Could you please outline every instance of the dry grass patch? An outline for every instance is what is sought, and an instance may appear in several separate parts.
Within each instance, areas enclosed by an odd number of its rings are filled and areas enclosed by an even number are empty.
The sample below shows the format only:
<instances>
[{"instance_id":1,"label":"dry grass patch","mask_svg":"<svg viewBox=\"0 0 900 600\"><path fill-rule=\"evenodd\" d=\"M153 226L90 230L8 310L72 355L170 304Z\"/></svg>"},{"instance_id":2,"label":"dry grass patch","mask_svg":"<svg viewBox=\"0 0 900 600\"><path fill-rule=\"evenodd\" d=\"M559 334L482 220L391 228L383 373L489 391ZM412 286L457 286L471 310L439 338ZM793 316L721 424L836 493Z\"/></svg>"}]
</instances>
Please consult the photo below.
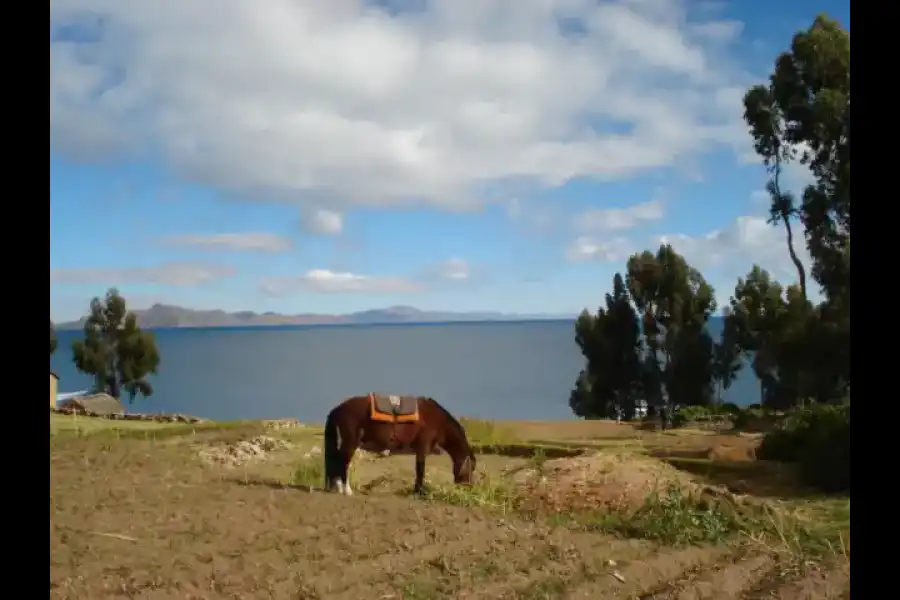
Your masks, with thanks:
<instances>
[{"instance_id":1,"label":"dry grass patch","mask_svg":"<svg viewBox=\"0 0 900 600\"><path fill-rule=\"evenodd\" d=\"M412 456L380 457L361 451L350 470L357 496L350 498L316 491L322 484L321 432L309 427L268 428L248 423L200 431L143 431L140 437L95 433L51 437L51 598L361 598L657 598L717 598L720 591L733 598L844 598L849 561L849 499L766 500L736 496L712 484L715 475L687 471L679 460L695 465L728 462L673 458L666 462L647 455L647 446L620 442L618 450L554 459L537 446L526 456L480 455L477 483L469 488L453 485L447 456L429 457L426 480L430 490L424 499L410 496L415 464ZM232 468L206 464L198 456L203 449L239 446L260 436L284 440L290 444ZM745 461L728 463L761 470L765 465ZM676 436L700 447L700 436ZM483 428L481 437L507 439Z\"/></svg>"},{"instance_id":2,"label":"dry grass patch","mask_svg":"<svg viewBox=\"0 0 900 600\"><path fill-rule=\"evenodd\" d=\"M495 421L496 425L513 432L518 439L525 441L545 440L566 441L574 441L581 440L585 441L630 438L636 439L640 434L633 424L606 420L577 420L555 421L515 421Z\"/></svg>"},{"instance_id":3,"label":"dry grass patch","mask_svg":"<svg viewBox=\"0 0 900 600\"><path fill-rule=\"evenodd\" d=\"M618 452L599 452L579 457L544 461L515 475L515 482L523 491L524 496L536 505L558 512L605 509L609 510L640 506L650 494L674 485L687 489L697 488L696 484L689 475L661 461L634 453Z\"/></svg>"},{"instance_id":4,"label":"dry grass patch","mask_svg":"<svg viewBox=\"0 0 900 600\"><path fill-rule=\"evenodd\" d=\"M472 444L485 446L513 444L520 441L520 439L514 429L493 421L462 417L459 420L465 431L467 437Z\"/></svg>"},{"instance_id":5,"label":"dry grass patch","mask_svg":"<svg viewBox=\"0 0 900 600\"><path fill-rule=\"evenodd\" d=\"M165 429L186 429L185 424L179 423L133 420L114 420L94 417L90 417L74 414L50 413L50 435L64 434L85 435L102 431L116 430L133 432L138 431L159 431Z\"/></svg>"}]
</instances>

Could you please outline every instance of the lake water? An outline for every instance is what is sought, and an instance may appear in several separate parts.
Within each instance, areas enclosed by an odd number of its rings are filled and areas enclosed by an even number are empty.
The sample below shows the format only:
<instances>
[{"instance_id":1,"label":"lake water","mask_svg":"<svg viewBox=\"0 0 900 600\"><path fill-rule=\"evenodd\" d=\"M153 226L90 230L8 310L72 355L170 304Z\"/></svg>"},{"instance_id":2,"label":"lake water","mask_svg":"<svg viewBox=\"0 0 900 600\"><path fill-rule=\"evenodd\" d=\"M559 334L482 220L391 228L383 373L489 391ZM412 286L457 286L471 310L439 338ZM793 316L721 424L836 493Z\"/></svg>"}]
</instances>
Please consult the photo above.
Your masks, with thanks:
<instances>
[{"instance_id":1,"label":"lake water","mask_svg":"<svg viewBox=\"0 0 900 600\"><path fill-rule=\"evenodd\" d=\"M345 397L374 391L432 396L455 414L488 419L572 419L567 397L584 362L574 341L574 327L571 321L524 322L247 328L163 329L154 331L161 356L159 375L153 379L154 393L149 399L138 398L130 409L143 412L179 412L218 420L296 417L302 421L322 422L332 406ZM60 392L88 389L92 380L76 370L72 362L71 344L81 331L60 331L58 349L51 359L51 367L60 377ZM758 401L758 388L754 375L745 367L725 398L740 405ZM717 336L719 327L714 320L710 325Z\"/></svg>"}]
</instances>

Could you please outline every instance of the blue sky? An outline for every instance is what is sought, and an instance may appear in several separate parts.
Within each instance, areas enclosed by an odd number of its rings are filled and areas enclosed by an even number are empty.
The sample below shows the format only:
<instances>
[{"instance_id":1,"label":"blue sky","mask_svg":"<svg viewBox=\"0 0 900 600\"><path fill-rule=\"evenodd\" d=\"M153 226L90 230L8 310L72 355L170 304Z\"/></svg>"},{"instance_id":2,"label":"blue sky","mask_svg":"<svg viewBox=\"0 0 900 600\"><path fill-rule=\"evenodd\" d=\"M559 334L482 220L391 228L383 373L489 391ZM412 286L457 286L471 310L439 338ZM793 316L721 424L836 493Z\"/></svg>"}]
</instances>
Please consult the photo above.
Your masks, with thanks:
<instances>
[{"instance_id":1,"label":"blue sky","mask_svg":"<svg viewBox=\"0 0 900 600\"><path fill-rule=\"evenodd\" d=\"M668 241L704 272L724 303L739 276L756 261L787 283L793 279L781 231L765 224L764 176L740 117L742 92L766 77L778 52L821 11L849 24L849 2L681 2L673 0L420 0L297 2L220 0L129 2L106 0L59 0L51 5L50 273L52 318L62 320L80 316L91 298L116 285L138 309L156 302L231 310L340 313L398 304L436 310L496 310L523 313L573 313L598 303L630 254ZM791 187L799 188L810 176L796 165L787 173Z\"/></svg>"}]
</instances>

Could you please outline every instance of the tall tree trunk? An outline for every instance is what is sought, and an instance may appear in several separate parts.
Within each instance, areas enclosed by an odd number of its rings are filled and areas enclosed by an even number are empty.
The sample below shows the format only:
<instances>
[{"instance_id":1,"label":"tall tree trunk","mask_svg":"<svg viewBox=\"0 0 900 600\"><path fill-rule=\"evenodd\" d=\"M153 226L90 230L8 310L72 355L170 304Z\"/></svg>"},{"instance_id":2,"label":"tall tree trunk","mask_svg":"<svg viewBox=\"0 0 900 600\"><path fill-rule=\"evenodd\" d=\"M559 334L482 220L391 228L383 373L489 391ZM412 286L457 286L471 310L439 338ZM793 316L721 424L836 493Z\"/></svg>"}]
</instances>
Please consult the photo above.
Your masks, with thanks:
<instances>
[{"instance_id":1,"label":"tall tree trunk","mask_svg":"<svg viewBox=\"0 0 900 600\"><path fill-rule=\"evenodd\" d=\"M107 388L109 395L119 400L121 395L121 386L117 376L112 376L107 378Z\"/></svg>"},{"instance_id":2,"label":"tall tree trunk","mask_svg":"<svg viewBox=\"0 0 900 600\"><path fill-rule=\"evenodd\" d=\"M792 228L789 219L790 215L782 213L785 227L787 245L790 258L794 265L798 273L799 283L803 300L807 301L807 288L805 267L799 258L794 247L794 240Z\"/></svg>"},{"instance_id":3,"label":"tall tree trunk","mask_svg":"<svg viewBox=\"0 0 900 600\"><path fill-rule=\"evenodd\" d=\"M794 213L793 203L787 203L780 189L781 158L777 157L773 168L772 191L775 197L774 201L780 217L784 224L786 235L786 242L790 258L797 270L799 283L803 300L807 301L807 277L805 267L797 255L794 245L794 239L792 227L790 220Z\"/></svg>"}]
</instances>

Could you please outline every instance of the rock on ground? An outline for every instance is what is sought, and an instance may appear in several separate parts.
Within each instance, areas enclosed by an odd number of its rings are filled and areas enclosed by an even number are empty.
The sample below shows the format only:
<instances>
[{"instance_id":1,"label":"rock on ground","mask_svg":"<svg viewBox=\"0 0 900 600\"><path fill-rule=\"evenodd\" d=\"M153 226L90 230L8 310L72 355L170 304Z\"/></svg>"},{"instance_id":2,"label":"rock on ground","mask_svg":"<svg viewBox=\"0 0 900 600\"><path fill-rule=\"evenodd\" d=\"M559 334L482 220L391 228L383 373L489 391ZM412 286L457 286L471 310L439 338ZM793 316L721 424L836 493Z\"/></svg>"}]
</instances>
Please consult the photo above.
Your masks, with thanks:
<instances>
[{"instance_id":1,"label":"rock on ground","mask_svg":"<svg viewBox=\"0 0 900 600\"><path fill-rule=\"evenodd\" d=\"M264 435L260 435L248 440L242 440L235 443L205 448L198 453L203 462L229 467L235 467L256 460L264 459L269 453L290 448L291 444L283 440Z\"/></svg>"}]
</instances>

